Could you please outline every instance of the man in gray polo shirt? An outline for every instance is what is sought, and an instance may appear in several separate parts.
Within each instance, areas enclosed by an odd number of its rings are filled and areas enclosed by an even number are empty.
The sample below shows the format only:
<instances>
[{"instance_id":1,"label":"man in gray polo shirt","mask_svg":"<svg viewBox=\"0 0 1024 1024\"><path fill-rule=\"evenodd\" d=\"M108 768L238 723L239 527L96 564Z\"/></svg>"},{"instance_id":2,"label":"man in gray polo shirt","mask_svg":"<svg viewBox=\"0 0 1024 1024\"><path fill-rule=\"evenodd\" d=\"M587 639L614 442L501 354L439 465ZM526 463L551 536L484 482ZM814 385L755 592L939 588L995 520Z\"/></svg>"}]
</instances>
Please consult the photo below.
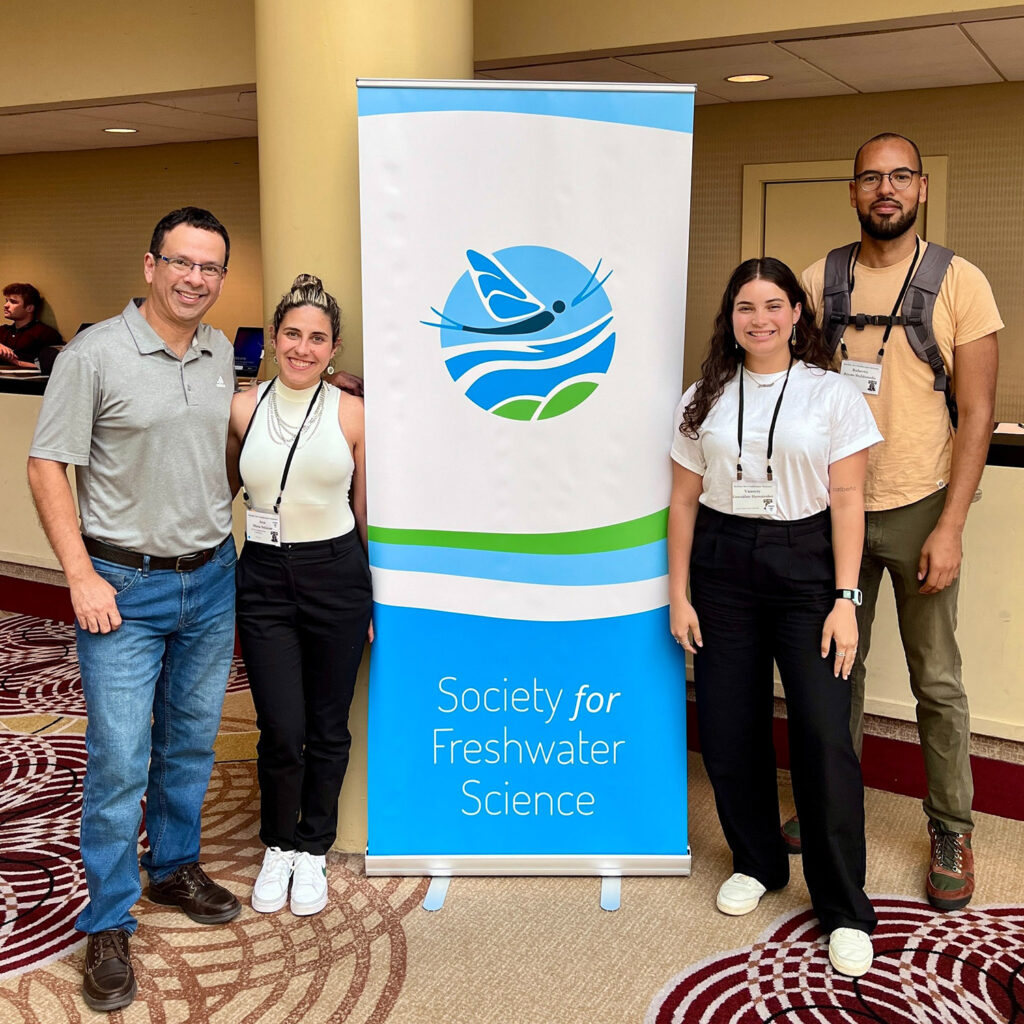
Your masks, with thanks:
<instances>
[{"instance_id":1,"label":"man in gray polo shirt","mask_svg":"<svg viewBox=\"0 0 1024 1024\"><path fill-rule=\"evenodd\" d=\"M75 926L89 935L82 994L92 1009L111 1011L130 1004L136 992L128 941L137 923L130 910L141 893L137 854L141 797L146 794L148 849L142 857L152 902L180 907L192 920L209 924L229 921L241 911L236 897L207 877L199 865L201 808L209 780L233 643L235 545L231 536L231 495L225 469L226 432L233 387L233 349L223 334L200 321L219 296L230 252L227 230L209 211L189 206L166 215L157 226L143 264L149 293L144 301L78 335L61 354L46 392L29 457L29 480L42 524L67 577L76 618L77 646L88 715L81 840L89 899ZM77 518L66 470L75 465L81 525Z\"/></svg>"}]
</instances>

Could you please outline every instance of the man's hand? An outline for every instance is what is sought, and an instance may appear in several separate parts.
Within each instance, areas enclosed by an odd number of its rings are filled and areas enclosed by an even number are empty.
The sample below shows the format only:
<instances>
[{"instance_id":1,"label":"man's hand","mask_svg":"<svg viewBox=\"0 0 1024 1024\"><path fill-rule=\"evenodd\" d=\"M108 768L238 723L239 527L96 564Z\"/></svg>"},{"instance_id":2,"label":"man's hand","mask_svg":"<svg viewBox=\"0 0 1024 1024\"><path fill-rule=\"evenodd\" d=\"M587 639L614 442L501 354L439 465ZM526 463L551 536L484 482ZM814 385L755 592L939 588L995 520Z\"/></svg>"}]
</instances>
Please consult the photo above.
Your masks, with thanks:
<instances>
[{"instance_id":1,"label":"man's hand","mask_svg":"<svg viewBox=\"0 0 1024 1024\"><path fill-rule=\"evenodd\" d=\"M74 611L79 625L88 632L106 634L119 628L122 622L116 603L116 592L114 587L94 571L80 581L73 583L69 582L70 594Z\"/></svg>"},{"instance_id":2,"label":"man's hand","mask_svg":"<svg viewBox=\"0 0 1024 1024\"><path fill-rule=\"evenodd\" d=\"M330 375L326 378L328 382L342 390L352 394L357 397L363 397L364 393L362 378L341 369L337 369L334 374Z\"/></svg>"},{"instance_id":3,"label":"man's hand","mask_svg":"<svg viewBox=\"0 0 1024 1024\"><path fill-rule=\"evenodd\" d=\"M939 523L927 537L920 553L917 579L923 583L918 592L924 594L935 594L949 586L959 575L962 558L962 538L960 530Z\"/></svg>"},{"instance_id":4,"label":"man's hand","mask_svg":"<svg viewBox=\"0 0 1024 1024\"><path fill-rule=\"evenodd\" d=\"M17 356L13 349L6 345L0 344L0 359L9 362L17 362Z\"/></svg>"}]
</instances>

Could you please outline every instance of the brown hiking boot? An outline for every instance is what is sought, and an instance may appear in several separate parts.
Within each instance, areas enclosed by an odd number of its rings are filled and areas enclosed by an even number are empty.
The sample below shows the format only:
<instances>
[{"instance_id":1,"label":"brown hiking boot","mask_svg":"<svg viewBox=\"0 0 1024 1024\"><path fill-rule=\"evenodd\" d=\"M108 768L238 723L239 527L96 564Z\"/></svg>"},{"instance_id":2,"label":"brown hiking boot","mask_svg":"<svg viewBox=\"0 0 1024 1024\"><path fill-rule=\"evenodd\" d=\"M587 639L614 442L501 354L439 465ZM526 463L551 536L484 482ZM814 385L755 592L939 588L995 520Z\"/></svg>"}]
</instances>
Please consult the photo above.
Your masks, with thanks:
<instances>
[{"instance_id":1,"label":"brown hiking boot","mask_svg":"<svg viewBox=\"0 0 1024 1024\"><path fill-rule=\"evenodd\" d=\"M945 829L942 823L929 819L928 830L931 842L931 861L926 885L927 897L932 906L945 911L961 909L971 901L974 889L974 860L972 848L972 832L961 833Z\"/></svg>"},{"instance_id":2,"label":"brown hiking boot","mask_svg":"<svg viewBox=\"0 0 1024 1024\"><path fill-rule=\"evenodd\" d=\"M801 837L799 820L797 815L792 815L781 827L781 832L787 851L791 855L800 855L802 851Z\"/></svg>"}]
</instances>

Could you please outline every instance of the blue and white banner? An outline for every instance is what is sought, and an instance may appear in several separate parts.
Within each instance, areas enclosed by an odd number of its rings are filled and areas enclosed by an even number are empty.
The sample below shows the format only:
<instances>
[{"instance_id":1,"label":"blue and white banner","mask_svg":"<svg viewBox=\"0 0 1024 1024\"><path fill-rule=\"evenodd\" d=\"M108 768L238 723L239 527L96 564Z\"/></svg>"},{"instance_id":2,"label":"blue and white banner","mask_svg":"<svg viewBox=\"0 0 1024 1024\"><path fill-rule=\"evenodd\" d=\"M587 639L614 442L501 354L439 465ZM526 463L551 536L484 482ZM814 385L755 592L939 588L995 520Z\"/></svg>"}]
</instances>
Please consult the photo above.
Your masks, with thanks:
<instances>
[{"instance_id":1,"label":"blue and white banner","mask_svg":"<svg viewBox=\"0 0 1024 1024\"><path fill-rule=\"evenodd\" d=\"M368 873L688 873L690 864L686 818L685 670L668 628L665 530L671 474L667 448L682 376L693 105L693 88L462 82L359 82L359 122L370 553L376 605L370 688Z\"/></svg>"}]
</instances>

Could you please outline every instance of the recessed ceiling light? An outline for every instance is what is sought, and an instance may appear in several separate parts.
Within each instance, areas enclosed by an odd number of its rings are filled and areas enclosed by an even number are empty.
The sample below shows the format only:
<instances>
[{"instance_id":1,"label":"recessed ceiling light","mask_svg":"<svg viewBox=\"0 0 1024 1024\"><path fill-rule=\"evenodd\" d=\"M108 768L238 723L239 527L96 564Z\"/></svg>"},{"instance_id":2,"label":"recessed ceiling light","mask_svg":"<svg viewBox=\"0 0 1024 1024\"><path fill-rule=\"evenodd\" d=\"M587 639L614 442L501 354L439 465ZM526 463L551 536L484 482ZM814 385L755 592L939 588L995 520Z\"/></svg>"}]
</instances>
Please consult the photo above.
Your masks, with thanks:
<instances>
[{"instance_id":1,"label":"recessed ceiling light","mask_svg":"<svg viewBox=\"0 0 1024 1024\"><path fill-rule=\"evenodd\" d=\"M132 134L137 133L137 129L124 127L109 127L102 130L106 133L115 134Z\"/></svg>"},{"instance_id":2,"label":"recessed ceiling light","mask_svg":"<svg viewBox=\"0 0 1024 1024\"><path fill-rule=\"evenodd\" d=\"M729 82L743 84L758 83L770 80L772 76L765 74L752 73L754 74L741 74L729 76L724 80Z\"/></svg>"}]
</instances>

